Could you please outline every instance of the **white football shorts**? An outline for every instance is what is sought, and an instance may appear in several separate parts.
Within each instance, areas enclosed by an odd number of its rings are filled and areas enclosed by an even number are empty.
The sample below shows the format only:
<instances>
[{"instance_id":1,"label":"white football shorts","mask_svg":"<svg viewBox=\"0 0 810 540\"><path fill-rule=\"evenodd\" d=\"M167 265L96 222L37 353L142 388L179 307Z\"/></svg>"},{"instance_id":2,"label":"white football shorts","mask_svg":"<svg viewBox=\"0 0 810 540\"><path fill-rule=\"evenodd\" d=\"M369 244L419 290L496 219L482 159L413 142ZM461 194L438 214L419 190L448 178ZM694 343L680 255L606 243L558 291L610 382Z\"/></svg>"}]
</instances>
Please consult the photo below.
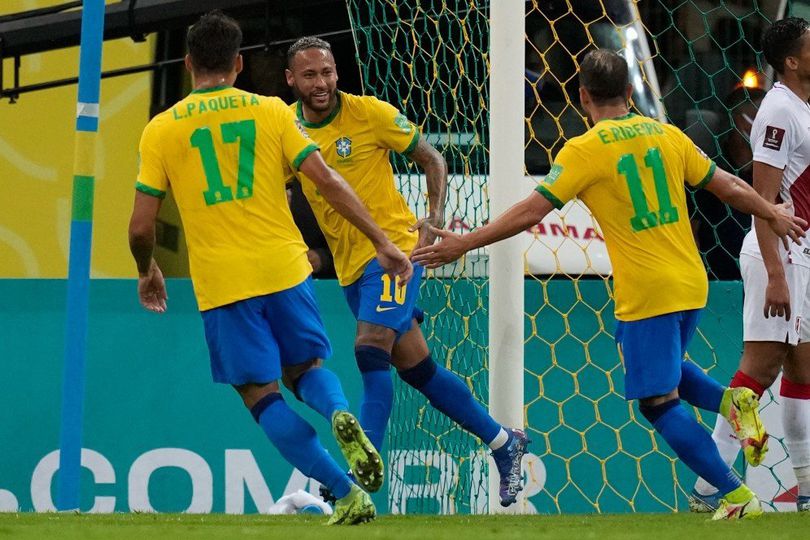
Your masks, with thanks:
<instances>
[{"instance_id":1,"label":"white football shorts","mask_svg":"<svg viewBox=\"0 0 810 540\"><path fill-rule=\"evenodd\" d=\"M782 317L764 317L765 293L768 282L767 273L762 260L749 254L743 253L739 256L744 292L743 319L743 341L763 341L786 342L793 345L810 340L810 290L810 268L785 262L785 275L790 293L791 317L789 321Z\"/></svg>"}]
</instances>

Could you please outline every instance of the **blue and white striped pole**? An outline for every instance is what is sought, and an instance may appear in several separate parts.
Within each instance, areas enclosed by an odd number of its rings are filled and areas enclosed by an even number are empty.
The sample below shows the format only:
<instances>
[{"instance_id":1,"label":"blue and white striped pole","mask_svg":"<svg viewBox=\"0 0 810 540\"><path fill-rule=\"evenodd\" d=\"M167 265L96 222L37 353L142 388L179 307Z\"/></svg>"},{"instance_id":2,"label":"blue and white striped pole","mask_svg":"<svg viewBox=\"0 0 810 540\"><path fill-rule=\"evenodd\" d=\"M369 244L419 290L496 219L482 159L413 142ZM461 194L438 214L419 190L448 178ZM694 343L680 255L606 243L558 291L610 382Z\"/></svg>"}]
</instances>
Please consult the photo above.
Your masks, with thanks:
<instances>
[{"instance_id":1,"label":"blue and white striped pole","mask_svg":"<svg viewBox=\"0 0 810 540\"><path fill-rule=\"evenodd\" d=\"M100 77L105 7L105 0L84 0L82 13L79 72L70 240L67 293L65 345L61 421L59 478L56 507L59 511L79 510L80 492L83 409L88 312L95 169L95 159L99 114Z\"/></svg>"}]
</instances>

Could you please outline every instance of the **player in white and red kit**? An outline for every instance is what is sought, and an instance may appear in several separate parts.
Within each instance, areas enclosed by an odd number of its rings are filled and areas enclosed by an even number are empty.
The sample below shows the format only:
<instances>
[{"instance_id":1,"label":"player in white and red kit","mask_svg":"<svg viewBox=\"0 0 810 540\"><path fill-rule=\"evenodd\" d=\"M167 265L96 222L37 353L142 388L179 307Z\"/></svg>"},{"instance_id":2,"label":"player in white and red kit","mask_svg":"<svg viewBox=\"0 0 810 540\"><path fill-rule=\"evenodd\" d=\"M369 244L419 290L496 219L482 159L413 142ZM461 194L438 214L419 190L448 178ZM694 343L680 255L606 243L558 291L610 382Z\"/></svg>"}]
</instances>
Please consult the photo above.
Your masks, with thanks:
<instances>
[{"instance_id":1,"label":"player in white and red kit","mask_svg":"<svg viewBox=\"0 0 810 540\"><path fill-rule=\"evenodd\" d=\"M782 404L785 444L798 480L798 511L810 511L810 240L785 248L762 221L755 218L754 226L744 240L740 256L740 264L744 287L744 347L740 365L729 386L746 386L761 396L783 369L779 400ZM765 96L752 127L750 142L753 153L754 188L768 201L791 202L797 215L810 222L810 62L810 32L808 20L792 17L775 22L763 35L763 51L766 59L781 78ZM719 417L712 435L722 455L729 465L736 459L740 444L725 419ZM700 478L690 496L690 506L693 511L708 511L717 505L716 489Z\"/></svg>"}]
</instances>

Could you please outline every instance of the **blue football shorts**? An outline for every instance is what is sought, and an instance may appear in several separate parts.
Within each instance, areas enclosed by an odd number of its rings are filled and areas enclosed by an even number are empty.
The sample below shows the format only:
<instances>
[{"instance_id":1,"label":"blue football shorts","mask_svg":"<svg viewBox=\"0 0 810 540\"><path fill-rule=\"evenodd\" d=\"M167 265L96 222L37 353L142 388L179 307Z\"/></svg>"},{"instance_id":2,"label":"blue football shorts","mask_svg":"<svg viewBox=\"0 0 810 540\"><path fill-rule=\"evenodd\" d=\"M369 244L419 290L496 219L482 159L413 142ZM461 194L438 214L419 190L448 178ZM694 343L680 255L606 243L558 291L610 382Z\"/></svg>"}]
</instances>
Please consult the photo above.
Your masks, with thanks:
<instances>
[{"instance_id":1,"label":"blue football shorts","mask_svg":"<svg viewBox=\"0 0 810 540\"><path fill-rule=\"evenodd\" d=\"M701 311L697 309L671 313L635 321L618 321L615 337L619 353L625 367L625 396L627 400L640 399L668 394L680 385L682 364L689 343L695 332Z\"/></svg>"},{"instance_id":2,"label":"blue football shorts","mask_svg":"<svg viewBox=\"0 0 810 540\"><path fill-rule=\"evenodd\" d=\"M424 314L416 307L423 270L422 265L414 264L413 278L404 286L400 286L386 274L375 258L369 262L360 278L351 284L343 288L349 307L357 320L393 329L399 337L411 328L413 318L420 322Z\"/></svg>"},{"instance_id":3,"label":"blue football shorts","mask_svg":"<svg viewBox=\"0 0 810 540\"><path fill-rule=\"evenodd\" d=\"M311 277L296 286L279 292L251 298L202 312L206 340L209 348L212 375L215 382L236 385L251 383L263 384L281 379L281 367L302 363L314 359L324 359L331 355L331 347L315 299Z\"/></svg>"}]
</instances>

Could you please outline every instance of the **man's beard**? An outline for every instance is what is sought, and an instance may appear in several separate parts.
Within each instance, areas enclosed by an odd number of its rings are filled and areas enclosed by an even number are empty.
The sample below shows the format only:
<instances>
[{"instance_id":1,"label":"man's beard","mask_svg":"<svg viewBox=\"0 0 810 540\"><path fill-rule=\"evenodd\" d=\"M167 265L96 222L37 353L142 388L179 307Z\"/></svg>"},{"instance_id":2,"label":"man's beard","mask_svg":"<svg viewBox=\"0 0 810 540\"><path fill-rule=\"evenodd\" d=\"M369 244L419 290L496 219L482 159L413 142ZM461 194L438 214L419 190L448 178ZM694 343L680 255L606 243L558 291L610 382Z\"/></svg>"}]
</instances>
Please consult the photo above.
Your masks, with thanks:
<instances>
[{"instance_id":1,"label":"man's beard","mask_svg":"<svg viewBox=\"0 0 810 540\"><path fill-rule=\"evenodd\" d=\"M325 103L316 103L312 96L312 93L305 97L299 92L299 95L301 95L301 99L308 108L314 111L321 112L325 111L331 108L334 103L335 98L336 94L336 89L331 91L327 91L327 99Z\"/></svg>"}]
</instances>

